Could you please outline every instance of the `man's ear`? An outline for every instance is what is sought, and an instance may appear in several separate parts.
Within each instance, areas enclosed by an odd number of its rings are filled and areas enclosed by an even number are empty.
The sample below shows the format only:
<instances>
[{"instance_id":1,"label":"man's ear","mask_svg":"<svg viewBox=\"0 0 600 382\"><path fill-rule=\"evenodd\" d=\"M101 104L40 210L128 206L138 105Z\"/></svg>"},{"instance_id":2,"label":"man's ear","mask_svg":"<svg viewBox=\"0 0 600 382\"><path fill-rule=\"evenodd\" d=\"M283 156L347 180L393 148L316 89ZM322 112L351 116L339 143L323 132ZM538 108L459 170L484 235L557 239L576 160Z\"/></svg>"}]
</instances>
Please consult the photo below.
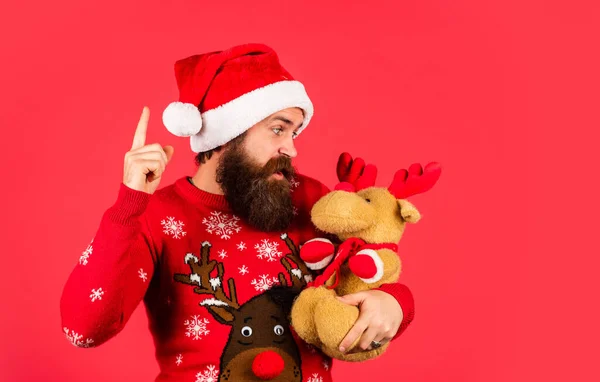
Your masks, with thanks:
<instances>
[{"instance_id":1,"label":"man's ear","mask_svg":"<svg viewBox=\"0 0 600 382\"><path fill-rule=\"evenodd\" d=\"M416 223L420 220L421 216L418 210L413 204L406 200L402 199L398 199L397 201L400 208L401 217L405 222L410 223Z\"/></svg>"}]
</instances>

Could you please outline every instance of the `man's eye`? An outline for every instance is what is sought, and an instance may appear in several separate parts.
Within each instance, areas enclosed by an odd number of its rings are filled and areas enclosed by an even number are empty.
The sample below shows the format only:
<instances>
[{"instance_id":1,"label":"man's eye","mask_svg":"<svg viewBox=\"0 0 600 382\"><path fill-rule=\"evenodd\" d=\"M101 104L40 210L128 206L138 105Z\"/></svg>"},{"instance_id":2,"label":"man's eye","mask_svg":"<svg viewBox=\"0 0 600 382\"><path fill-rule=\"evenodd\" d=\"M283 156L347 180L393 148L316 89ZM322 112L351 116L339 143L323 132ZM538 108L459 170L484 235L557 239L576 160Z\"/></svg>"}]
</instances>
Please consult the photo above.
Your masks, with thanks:
<instances>
[{"instance_id":1,"label":"man's eye","mask_svg":"<svg viewBox=\"0 0 600 382\"><path fill-rule=\"evenodd\" d=\"M292 138L294 139L298 136L298 132L296 130L294 133L293 131Z\"/></svg>"},{"instance_id":2,"label":"man's eye","mask_svg":"<svg viewBox=\"0 0 600 382\"><path fill-rule=\"evenodd\" d=\"M283 131L283 129L279 127L275 127L277 128L273 128L272 130L276 135L280 135Z\"/></svg>"}]
</instances>

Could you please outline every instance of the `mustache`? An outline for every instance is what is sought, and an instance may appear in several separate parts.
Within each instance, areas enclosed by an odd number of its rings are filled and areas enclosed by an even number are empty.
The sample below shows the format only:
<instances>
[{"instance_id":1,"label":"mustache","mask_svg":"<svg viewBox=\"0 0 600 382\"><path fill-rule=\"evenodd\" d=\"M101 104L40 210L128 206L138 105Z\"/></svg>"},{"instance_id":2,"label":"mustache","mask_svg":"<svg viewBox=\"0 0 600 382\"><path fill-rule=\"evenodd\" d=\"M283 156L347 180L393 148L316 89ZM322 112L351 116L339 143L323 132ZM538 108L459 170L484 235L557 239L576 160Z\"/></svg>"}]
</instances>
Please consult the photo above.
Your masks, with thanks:
<instances>
[{"instance_id":1,"label":"mustache","mask_svg":"<svg viewBox=\"0 0 600 382\"><path fill-rule=\"evenodd\" d=\"M275 173L281 172L284 177L289 181L296 175L296 171L292 164L291 158L284 156L280 156L275 158L270 159L262 168L260 172L260 175L265 178L270 176Z\"/></svg>"}]
</instances>

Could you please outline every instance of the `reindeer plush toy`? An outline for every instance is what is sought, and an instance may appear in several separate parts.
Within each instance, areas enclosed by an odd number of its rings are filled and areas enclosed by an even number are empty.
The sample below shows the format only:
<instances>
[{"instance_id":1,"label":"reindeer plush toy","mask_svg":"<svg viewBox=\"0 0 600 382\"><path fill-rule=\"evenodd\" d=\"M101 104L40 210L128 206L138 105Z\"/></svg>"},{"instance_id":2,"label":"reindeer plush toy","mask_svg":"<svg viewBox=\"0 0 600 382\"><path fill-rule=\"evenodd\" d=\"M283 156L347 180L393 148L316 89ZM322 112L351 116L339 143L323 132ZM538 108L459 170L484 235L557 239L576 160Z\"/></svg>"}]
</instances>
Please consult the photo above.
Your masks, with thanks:
<instances>
[{"instance_id":1,"label":"reindeer plush toy","mask_svg":"<svg viewBox=\"0 0 600 382\"><path fill-rule=\"evenodd\" d=\"M397 254L397 245L403 234L406 223L417 223L420 219L420 214L416 207L404 198L427 191L437 182L441 173L440 164L433 162L423 168L419 163L398 171L389 187L374 187L377 173L376 166L365 165L361 158L354 160L347 152L340 156L337 172L340 182L333 191L321 198L314 206L311 213L312 221L318 229L343 241L336 250L334 244L327 239L319 238L306 242L300 250L300 256L312 270L324 271L300 293L294 302L291 313L291 324L298 335L308 343L320 348L326 355L341 360L355 362L376 358L385 352L389 344L367 351L352 351L358 344L358 339L345 354L338 350L339 345L359 317L359 309L339 301L335 297L379 287L383 284L397 282L401 269L401 261Z\"/></svg>"}]
</instances>

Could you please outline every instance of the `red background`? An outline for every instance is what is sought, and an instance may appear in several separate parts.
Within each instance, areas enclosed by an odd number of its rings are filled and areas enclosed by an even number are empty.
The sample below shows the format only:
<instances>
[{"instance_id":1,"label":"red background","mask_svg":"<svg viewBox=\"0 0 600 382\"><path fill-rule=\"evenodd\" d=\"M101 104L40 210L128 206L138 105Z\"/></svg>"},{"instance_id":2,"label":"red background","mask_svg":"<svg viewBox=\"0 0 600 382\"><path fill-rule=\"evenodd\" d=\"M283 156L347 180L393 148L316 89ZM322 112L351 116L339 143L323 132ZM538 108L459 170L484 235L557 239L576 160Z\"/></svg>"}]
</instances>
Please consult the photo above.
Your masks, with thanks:
<instances>
[{"instance_id":1,"label":"red background","mask_svg":"<svg viewBox=\"0 0 600 382\"><path fill-rule=\"evenodd\" d=\"M599 66L598 49L599 8L579 2L442 0L345 2L285 1L200 1L88 2L71 0L60 2L4 2L0 7L0 92L2 227L2 257L0 336L0 381L66 381L150 381L158 373L144 311L140 306L123 332L100 348L84 350L73 347L62 334L58 307L62 285L97 228L102 212L114 202L122 174L122 157L129 146L143 105L151 107L149 140L176 146L175 156L167 171L163 186L195 170L188 140L171 136L161 124L162 109L177 96L172 66L176 58L247 42L263 42L275 47L288 70L305 83L316 108L315 119L298 141L298 168L332 186L335 180L335 162L340 151L349 151L379 165L381 186L390 181L394 171L413 162L439 161L445 166L441 180L431 192L412 198L425 217L408 231L401 244L405 282L416 296L416 321L385 357L362 365L336 363L335 380L464 381L600 381L598 368L597 259L597 206Z\"/></svg>"}]
</instances>

